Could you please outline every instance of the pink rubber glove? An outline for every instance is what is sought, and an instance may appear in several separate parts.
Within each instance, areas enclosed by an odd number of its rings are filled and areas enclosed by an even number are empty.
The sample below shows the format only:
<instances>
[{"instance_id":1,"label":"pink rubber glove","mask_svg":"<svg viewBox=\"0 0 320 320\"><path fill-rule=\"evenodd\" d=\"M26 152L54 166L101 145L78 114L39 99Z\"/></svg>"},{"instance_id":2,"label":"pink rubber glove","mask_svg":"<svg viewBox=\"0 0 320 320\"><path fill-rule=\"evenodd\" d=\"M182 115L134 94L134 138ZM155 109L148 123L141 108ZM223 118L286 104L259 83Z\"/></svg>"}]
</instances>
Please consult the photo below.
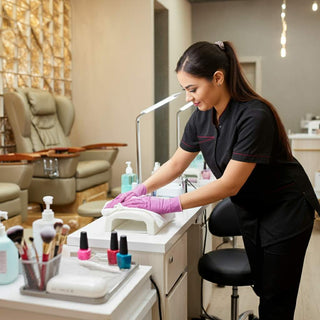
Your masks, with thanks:
<instances>
[{"instance_id":1,"label":"pink rubber glove","mask_svg":"<svg viewBox=\"0 0 320 320\"><path fill-rule=\"evenodd\" d=\"M123 202L122 205L126 207L132 207L149 210L157 213L162 214L174 212L178 212L182 211L182 209L179 197L171 198L167 199L163 198L148 196L140 196L138 197L132 197L129 199Z\"/></svg>"},{"instance_id":2,"label":"pink rubber glove","mask_svg":"<svg viewBox=\"0 0 320 320\"><path fill-rule=\"evenodd\" d=\"M133 190L123 193L119 194L116 198L109 202L104 208L113 208L116 204L121 203L122 203L127 200L134 196L136 197L140 196L145 195L147 190L146 189L145 185L141 184L138 184Z\"/></svg>"}]
</instances>

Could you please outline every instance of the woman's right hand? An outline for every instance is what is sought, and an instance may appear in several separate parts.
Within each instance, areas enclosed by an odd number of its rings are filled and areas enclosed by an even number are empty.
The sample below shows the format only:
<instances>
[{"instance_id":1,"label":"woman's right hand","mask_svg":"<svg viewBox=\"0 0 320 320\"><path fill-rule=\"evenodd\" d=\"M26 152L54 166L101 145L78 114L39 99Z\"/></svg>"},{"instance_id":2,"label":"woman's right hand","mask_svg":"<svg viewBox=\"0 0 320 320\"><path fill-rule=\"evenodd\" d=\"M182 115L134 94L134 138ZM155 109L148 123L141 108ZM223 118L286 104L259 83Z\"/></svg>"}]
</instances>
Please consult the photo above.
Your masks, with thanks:
<instances>
[{"instance_id":1,"label":"woman's right hand","mask_svg":"<svg viewBox=\"0 0 320 320\"><path fill-rule=\"evenodd\" d=\"M116 198L109 202L108 202L104 208L113 208L116 204L121 203L128 200L132 197L134 196L137 197L142 195L146 195L147 189L146 191L146 186L143 184L138 184L133 190L123 193L119 194Z\"/></svg>"}]
</instances>

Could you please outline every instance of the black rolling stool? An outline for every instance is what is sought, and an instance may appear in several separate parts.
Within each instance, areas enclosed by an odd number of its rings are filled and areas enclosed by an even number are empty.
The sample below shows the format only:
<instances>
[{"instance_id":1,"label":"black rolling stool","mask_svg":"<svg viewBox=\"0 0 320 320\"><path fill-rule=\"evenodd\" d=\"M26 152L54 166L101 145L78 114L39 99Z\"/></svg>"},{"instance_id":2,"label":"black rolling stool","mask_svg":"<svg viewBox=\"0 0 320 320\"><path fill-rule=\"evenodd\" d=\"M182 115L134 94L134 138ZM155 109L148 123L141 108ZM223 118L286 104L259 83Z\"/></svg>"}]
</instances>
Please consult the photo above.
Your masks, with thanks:
<instances>
[{"instance_id":1,"label":"black rolling stool","mask_svg":"<svg viewBox=\"0 0 320 320\"><path fill-rule=\"evenodd\" d=\"M231 320L245 319L254 320L259 318L254 316L253 311L247 311L238 316L238 301L239 297L238 292L238 286L249 286L253 285L253 281L251 277L251 272L247 256L245 249L239 248L227 248L212 251L205 254L200 258L198 265L198 272L202 278L210 282L225 286L232 286L231 305ZM240 208L234 206L229 197L216 204L218 205L213 209L208 222L210 232L214 235L222 237L228 237L239 236L241 235L237 212ZM210 315L211 319L222 320L220 319ZM206 319L205 315L200 319Z\"/></svg>"}]
</instances>

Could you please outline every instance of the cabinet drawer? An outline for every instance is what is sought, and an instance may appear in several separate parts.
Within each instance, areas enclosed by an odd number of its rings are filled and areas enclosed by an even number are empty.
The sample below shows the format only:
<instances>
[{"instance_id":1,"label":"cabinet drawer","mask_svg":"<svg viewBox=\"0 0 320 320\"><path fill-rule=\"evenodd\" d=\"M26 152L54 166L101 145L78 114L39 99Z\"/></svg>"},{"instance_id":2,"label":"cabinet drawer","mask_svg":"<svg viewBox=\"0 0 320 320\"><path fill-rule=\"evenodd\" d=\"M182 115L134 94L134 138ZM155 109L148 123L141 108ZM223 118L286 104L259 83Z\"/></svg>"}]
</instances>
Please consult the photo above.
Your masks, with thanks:
<instances>
[{"instance_id":1,"label":"cabinet drawer","mask_svg":"<svg viewBox=\"0 0 320 320\"><path fill-rule=\"evenodd\" d=\"M187 233L185 233L174 245L167 253L164 260L165 266L165 294L168 294L176 282L187 267Z\"/></svg>"},{"instance_id":2,"label":"cabinet drawer","mask_svg":"<svg viewBox=\"0 0 320 320\"><path fill-rule=\"evenodd\" d=\"M188 317L188 305L187 292L188 280L187 273L184 273L174 288L166 298L165 302L166 306L165 311L165 320L186 320Z\"/></svg>"}]
</instances>

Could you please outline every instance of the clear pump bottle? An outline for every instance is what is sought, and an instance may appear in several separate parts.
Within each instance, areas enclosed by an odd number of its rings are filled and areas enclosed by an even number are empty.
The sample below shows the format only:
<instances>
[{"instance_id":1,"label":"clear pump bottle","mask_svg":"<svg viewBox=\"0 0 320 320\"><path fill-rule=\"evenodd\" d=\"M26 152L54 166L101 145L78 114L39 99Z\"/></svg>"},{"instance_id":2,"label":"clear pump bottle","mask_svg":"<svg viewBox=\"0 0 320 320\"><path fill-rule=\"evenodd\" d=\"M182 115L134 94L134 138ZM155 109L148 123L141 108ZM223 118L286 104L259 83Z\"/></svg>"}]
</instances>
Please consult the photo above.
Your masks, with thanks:
<instances>
[{"instance_id":1,"label":"clear pump bottle","mask_svg":"<svg viewBox=\"0 0 320 320\"><path fill-rule=\"evenodd\" d=\"M51 226L53 227L56 222L64 222L60 219L54 218L54 213L51 209L50 206L53 202L53 197L51 196L46 196L42 198L44 202L46 206L46 207L42 213L42 218L35 221L34 221L32 225L34 242L38 255L40 258L42 256L42 252L43 242L40 234L41 230L45 227Z\"/></svg>"},{"instance_id":2,"label":"clear pump bottle","mask_svg":"<svg viewBox=\"0 0 320 320\"><path fill-rule=\"evenodd\" d=\"M125 173L121 175L121 193L124 193L132 190L132 184L137 182L137 176L134 172L133 174L133 170L131 166L131 161L127 161L126 164L127 165Z\"/></svg>"},{"instance_id":3,"label":"clear pump bottle","mask_svg":"<svg viewBox=\"0 0 320 320\"><path fill-rule=\"evenodd\" d=\"M12 240L8 238L6 234L4 225L0 221L0 284L7 284L13 282L18 277L19 269L19 258L18 251L15 245ZM8 219L8 213L0 210L0 218Z\"/></svg>"}]
</instances>

